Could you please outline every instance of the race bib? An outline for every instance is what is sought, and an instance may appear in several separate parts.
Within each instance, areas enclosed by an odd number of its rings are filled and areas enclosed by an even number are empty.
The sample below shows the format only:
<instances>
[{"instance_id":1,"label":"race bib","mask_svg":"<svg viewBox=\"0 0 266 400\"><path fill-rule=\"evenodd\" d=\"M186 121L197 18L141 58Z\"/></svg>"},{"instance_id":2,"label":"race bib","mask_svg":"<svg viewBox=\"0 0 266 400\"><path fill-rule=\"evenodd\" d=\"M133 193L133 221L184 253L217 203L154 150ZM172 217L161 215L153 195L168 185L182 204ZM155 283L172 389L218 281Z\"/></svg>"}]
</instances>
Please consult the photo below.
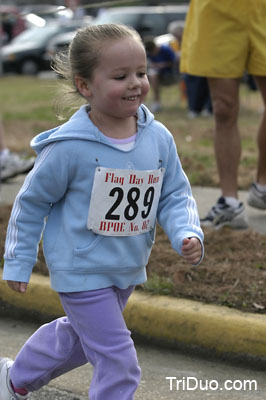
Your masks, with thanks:
<instances>
[{"instance_id":1,"label":"race bib","mask_svg":"<svg viewBox=\"0 0 266 400\"><path fill-rule=\"evenodd\" d=\"M164 172L163 168L156 170L144 171L126 170L96 167L93 185L87 225L88 229L98 234L109 236L129 236L141 234L149 231L153 229L155 224L158 204L160 196Z\"/></svg>"}]
</instances>

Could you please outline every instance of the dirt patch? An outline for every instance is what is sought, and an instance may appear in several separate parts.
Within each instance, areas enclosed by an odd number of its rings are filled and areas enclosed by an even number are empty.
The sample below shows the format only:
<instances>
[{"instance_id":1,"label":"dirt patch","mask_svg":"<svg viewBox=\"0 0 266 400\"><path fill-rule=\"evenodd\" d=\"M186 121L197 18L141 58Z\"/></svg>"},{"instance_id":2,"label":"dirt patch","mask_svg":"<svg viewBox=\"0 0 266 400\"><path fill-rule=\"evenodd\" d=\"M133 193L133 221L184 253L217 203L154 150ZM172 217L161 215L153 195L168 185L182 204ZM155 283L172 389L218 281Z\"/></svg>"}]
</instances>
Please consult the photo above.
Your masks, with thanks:
<instances>
[{"instance_id":1,"label":"dirt patch","mask_svg":"<svg viewBox=\"0 0 266 400\"><path fill-rule=\"evenodd\" d=\"M206 303L224 305L245 311L260 313L266 313L266 236L249 230L243 231L233 231L227 228L217 231L205 230L205 255L204 260L200 266L190 266L172 249L168 239L162 230L158 225L156 240L148 266L148 273L149 277L148 284L142 285L140 288L156 293L165 293L172 296L196 300ZM1 206L0 211L0 255L2 259L4 249L5 233L11 209L11 206ZM34 267L34 271L48 276L41 248L40 249L37 265Z\"/></svg>"}]
</instances>

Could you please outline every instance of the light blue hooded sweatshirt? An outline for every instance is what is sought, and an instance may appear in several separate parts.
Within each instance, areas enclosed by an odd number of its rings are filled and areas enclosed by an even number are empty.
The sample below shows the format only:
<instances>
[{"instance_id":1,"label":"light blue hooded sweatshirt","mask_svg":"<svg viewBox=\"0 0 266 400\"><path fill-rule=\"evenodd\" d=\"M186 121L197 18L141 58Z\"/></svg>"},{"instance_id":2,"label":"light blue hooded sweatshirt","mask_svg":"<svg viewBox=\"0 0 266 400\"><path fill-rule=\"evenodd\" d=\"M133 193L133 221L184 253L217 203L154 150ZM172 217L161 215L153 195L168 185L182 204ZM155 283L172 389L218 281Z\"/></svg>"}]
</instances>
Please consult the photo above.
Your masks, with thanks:
<instances>
[{"instance_id":1,"label":"light blue hooded sweatshirt","mask_svg":"<svg viewBox=\"0 0 266 400\"><path fill-rule=\"evenodd\" d=\"M172 135L162 124L154 120L153 116L143 104L138 110L136 142L133 149L126 151L119 149L104 136L92 122L88 116L89 106L82 106L65 124L35 136L31 143L37 154L35 165L27 177L15 200L7 231L4 265L3 279L24 282L29 282L33 267L36 261L39 242L43 234L43 247L53 289L59 292L74 292L99 289L114 285L123 289L131 285L143 283L146 279L146 266L154 242L155 226L150 231L132 236L106 236L95 233L87 227L87 222L95 171L98 167L140 171L165 169L160 197L156 217L168 236L174 249L181 255L182 240L187 237L197 237L202 243L203 235L199 222L197 209L188 180L181 166Z\"/></svg>"}]
</instances>

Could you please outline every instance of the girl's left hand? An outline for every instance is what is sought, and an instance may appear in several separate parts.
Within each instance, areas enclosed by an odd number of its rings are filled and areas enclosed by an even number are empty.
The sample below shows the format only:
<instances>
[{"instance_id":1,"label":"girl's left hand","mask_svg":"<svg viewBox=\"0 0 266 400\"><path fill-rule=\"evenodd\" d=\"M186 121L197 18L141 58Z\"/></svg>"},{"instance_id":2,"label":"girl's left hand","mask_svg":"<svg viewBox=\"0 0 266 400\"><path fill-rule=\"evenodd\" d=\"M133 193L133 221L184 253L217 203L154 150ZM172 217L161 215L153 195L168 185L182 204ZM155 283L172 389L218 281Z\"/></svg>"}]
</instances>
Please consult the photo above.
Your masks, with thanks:
<instances>
[{"instance_id":1,"label":"girl's left hand","mask_svg":"<svg viewBox=\"0 0 266 400\"><path fill-rule=\"evenodd\" d=\"M194 237L190 238L185 238L183 241L182 250L182 254L185 259L190 263L194 265L199 263L200 260L202 255L202 247L200 242L198 238Z\"/></svg>"}]
</instances>

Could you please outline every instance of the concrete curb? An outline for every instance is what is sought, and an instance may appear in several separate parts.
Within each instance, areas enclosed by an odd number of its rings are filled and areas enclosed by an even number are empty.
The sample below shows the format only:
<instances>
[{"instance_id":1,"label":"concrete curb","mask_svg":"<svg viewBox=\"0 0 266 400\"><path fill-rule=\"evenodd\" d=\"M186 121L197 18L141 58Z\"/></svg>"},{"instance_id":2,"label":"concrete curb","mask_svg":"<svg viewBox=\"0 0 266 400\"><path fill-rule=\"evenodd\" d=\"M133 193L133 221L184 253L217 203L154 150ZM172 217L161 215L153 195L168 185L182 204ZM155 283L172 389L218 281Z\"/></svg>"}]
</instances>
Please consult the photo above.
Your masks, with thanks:
<instances>
[{"instance_id":1,"label":"concrete curb","mask_svg":"<svg viewBox=\"0 0 266 400\"><path fill-rule=\"evenodd\" d=\"M220 306L202 304L194 301L173 298L165 296L156 296L141 292L135 291L131 297L125 310L124 315L128 328L134 333L151 340L164 343L179 348L183 346L197 348L220 354L225 354L238 357L247 356L265 359L266 351L266 316L248 313L243 313L239 311ZM26 294L21 294L11 291L5 282L0 281L0 299L4 304L8 304L22 311L38 313L38 316L50 317L52 319L64 315L62 307L57 293L50 288L49 278L33 274Z\"/></svg>"}]
</instances>

